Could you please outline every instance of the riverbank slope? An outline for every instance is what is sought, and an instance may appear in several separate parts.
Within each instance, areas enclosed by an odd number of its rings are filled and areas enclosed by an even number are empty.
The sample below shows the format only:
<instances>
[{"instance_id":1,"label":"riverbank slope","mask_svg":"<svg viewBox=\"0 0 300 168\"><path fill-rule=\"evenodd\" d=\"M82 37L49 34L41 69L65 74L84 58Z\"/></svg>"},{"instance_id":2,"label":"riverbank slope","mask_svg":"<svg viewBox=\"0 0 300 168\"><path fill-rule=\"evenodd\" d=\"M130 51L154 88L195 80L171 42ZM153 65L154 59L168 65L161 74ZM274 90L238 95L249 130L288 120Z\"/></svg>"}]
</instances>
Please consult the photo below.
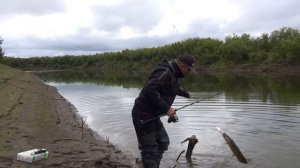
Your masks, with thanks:
<instances>
[{"instance_id":1,"label":"riverbank slope","mask_svg":"<svg viewBox=\"0 0 300 168\"><path fill-rule=\"evenodd\" d=\"M115 147L110 144L108 140L102 139L95 134L85 125L82 132L82 121L80 117L76 115L76 110L72 105L57 92L56 88L47 85L31 74L4 66L0 64L0 127L0 168L14 167L15 168L32 167L36 168L53 167L70 167L74 168L89 167L134 167L132 158L127 156ZM46 148L49 152L49 158L35 162L30 164L16 160L17 153L35 148Z\"/></svg>"}]
</instances>

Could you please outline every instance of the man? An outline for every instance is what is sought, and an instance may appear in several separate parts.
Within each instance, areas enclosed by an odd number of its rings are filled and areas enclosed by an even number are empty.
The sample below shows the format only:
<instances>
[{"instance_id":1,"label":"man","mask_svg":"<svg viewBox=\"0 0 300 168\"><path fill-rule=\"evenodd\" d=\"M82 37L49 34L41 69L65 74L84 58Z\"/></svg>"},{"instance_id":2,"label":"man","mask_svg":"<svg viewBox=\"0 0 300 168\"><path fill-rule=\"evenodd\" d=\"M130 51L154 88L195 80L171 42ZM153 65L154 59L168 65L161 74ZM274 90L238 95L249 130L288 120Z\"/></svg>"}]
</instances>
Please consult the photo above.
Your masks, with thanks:
<instances>
[{"instance_id":1,"label":"man","mask_svg":"<svg viewBox=\"0 0 300 168\"><path fill-rule=\"evenodd\" d=\"M182 96L188 98L190 97L189 93L181 89L177 79L186 76L189 72L191 67L193 67L195 60L191 54L181 54L177 59L170 61L163 60L153 71L150 75L148 79L135 102L135 104L132 110L132 114L133 122L137 136L138 140L139 149L141 152L142 163L145 168L159 168L160 161L164 152L168 149L169 142L169 138L167 133L159 117L146 123L141 124L141 120L145 120L161 115L165 114L169 116L173 116L176 114L176 110L171 107L176 95Z\"/></svg>"}]
</instances>

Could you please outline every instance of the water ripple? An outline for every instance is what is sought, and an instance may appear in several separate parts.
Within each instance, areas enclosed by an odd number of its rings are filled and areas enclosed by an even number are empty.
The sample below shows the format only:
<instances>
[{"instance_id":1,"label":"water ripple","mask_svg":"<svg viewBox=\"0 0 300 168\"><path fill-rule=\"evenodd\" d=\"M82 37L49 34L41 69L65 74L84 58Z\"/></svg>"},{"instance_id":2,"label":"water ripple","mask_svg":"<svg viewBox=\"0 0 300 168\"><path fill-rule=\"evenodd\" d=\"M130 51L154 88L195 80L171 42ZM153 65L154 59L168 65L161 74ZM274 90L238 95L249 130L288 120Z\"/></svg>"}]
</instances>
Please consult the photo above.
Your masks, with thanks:
<instances>
[{"instance_id":1,"label":"water ripple","mask_svg":"<svg viewBox=\"0 0 300 168\"><path fill-rule=\"evenodd\" d=\"M196 101L199 102L178 111L179 122L175 124L166 124L167 117L163 117L162 119L169 134L171 142L169 149L164 156L166 161L161 164L167 167L174 164L174 160L182 149L186 149L187 145L179 142L194 134L200 141L195 148L191 164L182 158L179 161L182 167L245 167L282 167L287 166L296 168L300 163L298 159L300 156L300 112L299 105L294 106L290 105L274 104L257 100L255 96L250 97L248 101L241 101L226 99L225 95L220 95L208 100L200 101L204 97L208 97L216 93L202 92L192 92L192 99L188 99L177 97L174 103L174 108L179 108ZM102 136L108 136L111 142L119 146L122 150L131 152L138 157L137 142L131 119L131 110L135 97L139 94L139 89L126 89L118 87L104 86L98 86L83 84L84 86L76 90L76 86L59 88L60 93L74 104L78 110L80 114L88 118L88 125ZM239 164L232 156L232 154L221 135L216 129L216 125L222 128L233 138L247 158L251 160L249 164L245 165ZM285 159L285 163L281 163L281 159ZM295 162L292 164L287 164L291 162Z\"/></svg>"}]
</instances>

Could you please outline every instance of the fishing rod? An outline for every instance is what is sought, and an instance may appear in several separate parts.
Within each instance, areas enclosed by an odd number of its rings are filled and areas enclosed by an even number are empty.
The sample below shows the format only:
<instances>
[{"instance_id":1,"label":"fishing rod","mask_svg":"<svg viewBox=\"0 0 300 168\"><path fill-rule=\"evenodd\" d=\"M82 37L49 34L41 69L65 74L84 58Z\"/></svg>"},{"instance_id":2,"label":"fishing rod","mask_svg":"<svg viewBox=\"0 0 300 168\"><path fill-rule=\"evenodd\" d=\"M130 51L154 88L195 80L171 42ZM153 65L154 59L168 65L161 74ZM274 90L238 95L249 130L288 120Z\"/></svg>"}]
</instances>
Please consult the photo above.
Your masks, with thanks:
<instances>
[{"instance_id":1,"label":"fishing rod","mask_svg":"<svg viewBox=\"0 0 300 168\"><path fill-rule=\"evenodd\" d=\"M178 111L192 105L208 99L210 99L224 92L225 91L221 91L213 95L200 99L196 101L183 106L176 109L174 110L177 111ZM141 124L144 124L157 119L166 115L167 114L162 114L158 116L155 116L155 117L145 120L140 120ZM169 117L168 122L168 123L173 122L178 122L178 116L177 118L176 114L174 115Z\"/></svg>"},{"instance_id":2,"label":"fishing rod","mask_svg":"<svg viewBox=\"0 0 300 168\"><path fill-rule=\"evenodd\" d=\"M208 99L210 99L225 92L226 91L221 91L213 95L200 99L196 101L183 106L176 109L174 110L177 111L178 111L192 105ZM153 118L148 119L144 120L140 120L141 124L144 124L154 120L159 119L159 118L167 115L168 114L161 114L161 115L153 117ZM174 123L179 121L178 118L179 117L175 114L176 115L169 116L168 120L168 124L169 123L173 122ZM242 86L246 84L244 81L240 86ZM232 86L231 90L233 88Z\"/></svg>"}]
</instances>

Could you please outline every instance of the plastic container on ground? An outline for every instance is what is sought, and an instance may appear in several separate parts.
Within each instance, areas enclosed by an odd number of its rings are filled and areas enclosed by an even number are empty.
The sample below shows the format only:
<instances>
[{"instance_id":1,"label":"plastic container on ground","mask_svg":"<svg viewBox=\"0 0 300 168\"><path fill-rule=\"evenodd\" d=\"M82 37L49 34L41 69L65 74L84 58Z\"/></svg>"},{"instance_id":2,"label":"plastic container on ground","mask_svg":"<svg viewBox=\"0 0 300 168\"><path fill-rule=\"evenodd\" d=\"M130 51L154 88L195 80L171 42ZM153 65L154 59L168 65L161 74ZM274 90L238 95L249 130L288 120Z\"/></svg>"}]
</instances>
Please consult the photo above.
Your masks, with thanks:
<instances>
[{"instance_id":1,"label":"plastic container on ground","mask_svg":"<svg viewBox=\"0 0 300 168\"><path fill-rule=\"evenodd\" d=\"M28 163L32 163L32 162L46 158L48 158L49 152L45 149L33 149L31 150L30 150L18 153L17 156L17 160L23 161Z\"/></svg>"}]
</instances>

